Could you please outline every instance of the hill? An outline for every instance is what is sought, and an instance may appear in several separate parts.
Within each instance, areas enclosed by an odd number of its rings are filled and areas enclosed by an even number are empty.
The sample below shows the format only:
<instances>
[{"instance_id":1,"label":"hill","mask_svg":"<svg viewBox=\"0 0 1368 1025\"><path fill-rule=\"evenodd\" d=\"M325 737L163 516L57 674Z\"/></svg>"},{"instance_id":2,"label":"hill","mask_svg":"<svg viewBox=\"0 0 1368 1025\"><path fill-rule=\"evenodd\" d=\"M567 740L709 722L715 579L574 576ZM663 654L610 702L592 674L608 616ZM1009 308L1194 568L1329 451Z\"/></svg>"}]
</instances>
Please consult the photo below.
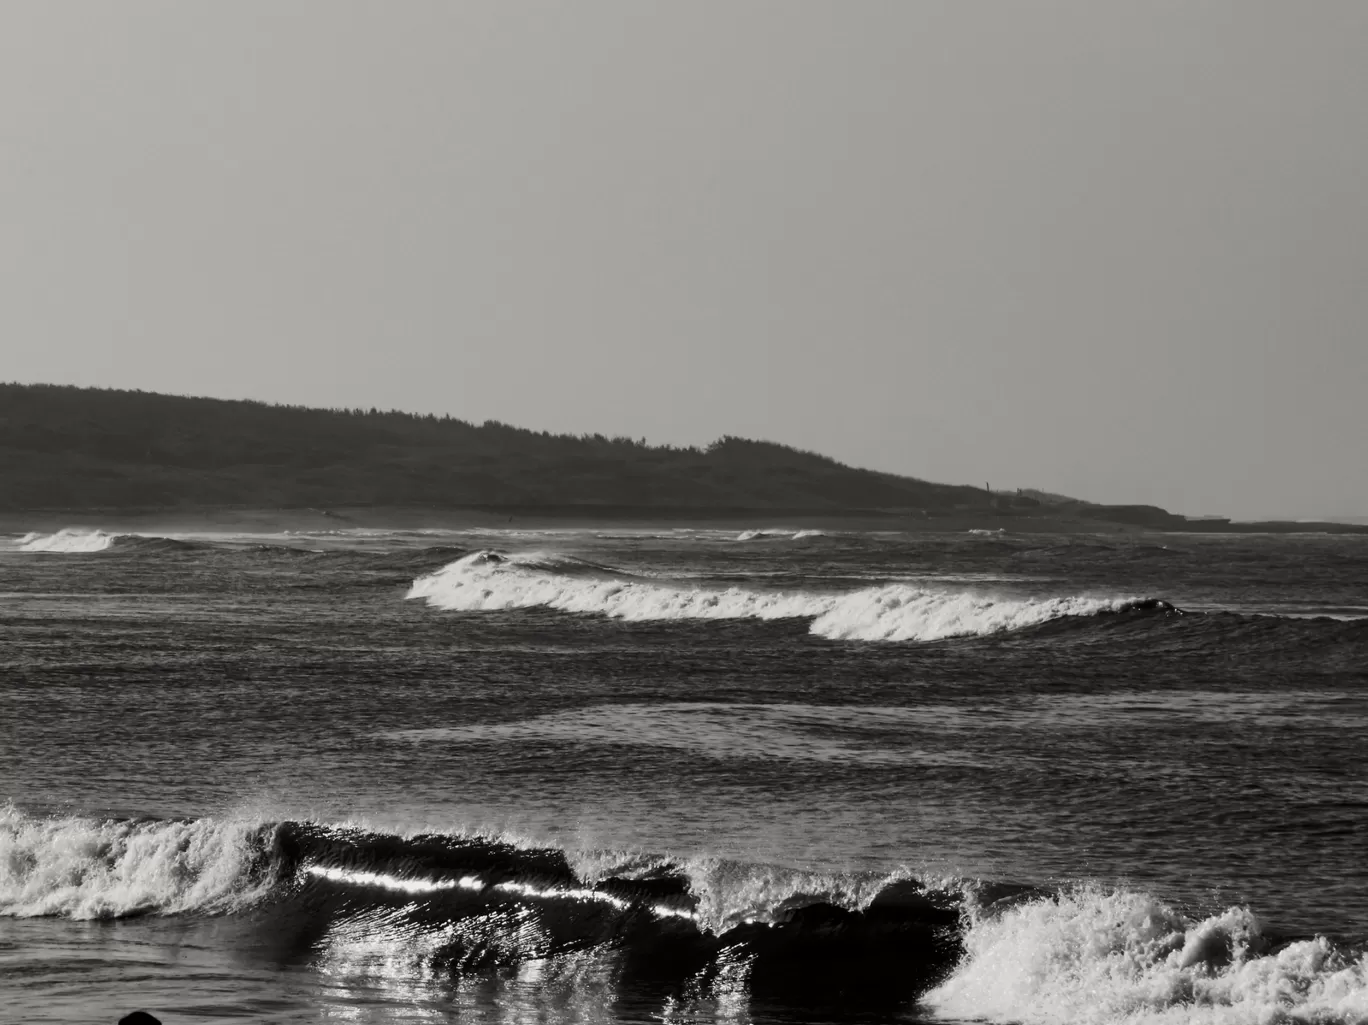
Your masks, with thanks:
<instances>
[{"instance_id":1,"label":"hill","mask_svg":"<svg viewBox=\"0 0 1368 1025\"><path fill-rule=\"evenodd\" d=\"M556 435L488 421L478 426L458 419L373 410L317 409L129 391L0 384L0 509L162 509L192 506L303 508L383 505L534 509L850 511L854 510L941 511L992 507L984 491L851 468L826 457L776 444L726 436L705 449L653 446L628 438Z\"/></svg>"},{"instance_id":2,"label":"hill","mask_svg":"<svg viewBox=\"0 0 1368 1025\"><path fill-rule=\"evenodd\" d=\"M824 517L869 516L1030 529L1092 529L1089 525L1162 530L1337 530L1359 532L1368 528L1328 524L1231 524L1225 519L1190 520L1152 505L1106 506L1039 491L997 492L854 468L823 456L770 442L724 437L705 448L658 446L625 437L556 435L488 421L478 425L450 417L355 409L327 409L68 386L0 384L0 512L135 514L193 510L325 510L362 508L456 510L599 518L712 518L762 513Z\"/></svg>"}]
</instances>

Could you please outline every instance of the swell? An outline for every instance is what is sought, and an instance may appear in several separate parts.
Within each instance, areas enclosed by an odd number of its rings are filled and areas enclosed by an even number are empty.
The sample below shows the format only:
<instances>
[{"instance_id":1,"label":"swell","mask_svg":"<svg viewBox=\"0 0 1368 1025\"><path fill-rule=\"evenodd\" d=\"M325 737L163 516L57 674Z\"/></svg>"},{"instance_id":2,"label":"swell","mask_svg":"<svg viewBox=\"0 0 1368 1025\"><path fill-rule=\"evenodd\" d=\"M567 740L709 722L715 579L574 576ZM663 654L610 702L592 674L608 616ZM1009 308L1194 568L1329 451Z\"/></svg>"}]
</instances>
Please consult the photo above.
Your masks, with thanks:
<instances>
[{"instance_id":1,"label":"swell","mask_svg":"<svg viewBox=\"0 0 1368 1025\"><path fill-rule=\"evenodd\" d=\"M0 812L0 914L106 918L148 914L233 914L268 942L313 957L346 959L348 949L385 949L391 969L456 978L585 956L612 959L616 981L667 1001L721 990L779 1004L905 1007L915 1000L931 1014L1002 1022L1363 1021L1368 1015L1368 958L1363 949L1320 937L1283 938L1268 933L1250 909L1235 907L1192 916L1141 892L1080 886L1051 890L965 880L929 885L905 873L834 876L712 859L685 861L607 851L573 853L477 836L432 833L404 836L309 822L262 823L210 820L112 820L34 817L11 806Z\"/></svg>"},{"instance_id":2,"label":"swell","mask_svg":"<svg viewBox=\"0 0 1368 1025\"><path fill-rule=\"evenodd\" d=\"M807 618L813 634L835 640L888 641L923 641L990 634L1033 627L1056 619L1121 614L1182 614L1176 608L1156 599L1063 596L1046 598L1007 598L894 584L835 594L804 592L767 592L737 587L722 589L687 587L582 565L567 568L544 555L505 555L490 551L474 552L414 581L407 595L444 610L477 611L545 607L567 612L596 614L632 621L703 619L707 620Z\"/></svg>"}]
</instances>

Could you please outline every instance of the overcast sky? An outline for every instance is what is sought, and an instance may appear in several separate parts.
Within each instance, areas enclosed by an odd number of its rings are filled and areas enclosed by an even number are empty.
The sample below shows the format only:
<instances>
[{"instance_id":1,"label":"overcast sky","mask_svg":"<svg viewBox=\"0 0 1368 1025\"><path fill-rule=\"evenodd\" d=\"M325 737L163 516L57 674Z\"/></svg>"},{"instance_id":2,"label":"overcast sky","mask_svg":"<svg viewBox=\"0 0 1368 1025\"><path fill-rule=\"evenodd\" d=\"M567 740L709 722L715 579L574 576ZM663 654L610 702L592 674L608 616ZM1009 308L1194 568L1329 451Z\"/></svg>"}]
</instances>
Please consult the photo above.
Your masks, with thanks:
<instances>
[{"instance_id":1,"label":"overcast sky","mask_svg":"<svg viewBox=\"0 0 1368 1025\"><path fill-rule=\"evenodd\" d=\"M391 407L561 431L643 435L655 442L704 443L726 433L774 439L864 465L941 481L1045 488L1105 502L1151 502L1193 515L1368 515L1368 3L1360 1L927 2L916 0L577 2L64 2L8 0L0 8L0 377L312 404Z\"/></svg>"}]
</instances>

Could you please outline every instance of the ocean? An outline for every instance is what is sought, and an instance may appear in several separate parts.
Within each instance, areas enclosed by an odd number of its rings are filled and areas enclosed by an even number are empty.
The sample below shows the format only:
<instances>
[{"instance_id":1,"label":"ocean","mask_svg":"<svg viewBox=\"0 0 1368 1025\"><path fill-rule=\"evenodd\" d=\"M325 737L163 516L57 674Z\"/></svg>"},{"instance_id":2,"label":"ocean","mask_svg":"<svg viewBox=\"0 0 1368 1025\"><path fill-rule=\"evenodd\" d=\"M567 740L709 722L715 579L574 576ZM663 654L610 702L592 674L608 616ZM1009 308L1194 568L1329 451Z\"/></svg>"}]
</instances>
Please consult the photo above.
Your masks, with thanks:
<instances>
[{"instance_id":1,"label":"ocean","mask_svg":"<svg viewBox=\"0 0 1368 1025\"><path fill-rule=\"evenodd\" d=\"M1362 536L828 532L758 529L387 531L136 536L81 530L0 537L0 1023L108 1023L141 1008L165 1022L830 1023L969 1022L1368 1022L1368 538Z\"/></svg>"}]
</instances>

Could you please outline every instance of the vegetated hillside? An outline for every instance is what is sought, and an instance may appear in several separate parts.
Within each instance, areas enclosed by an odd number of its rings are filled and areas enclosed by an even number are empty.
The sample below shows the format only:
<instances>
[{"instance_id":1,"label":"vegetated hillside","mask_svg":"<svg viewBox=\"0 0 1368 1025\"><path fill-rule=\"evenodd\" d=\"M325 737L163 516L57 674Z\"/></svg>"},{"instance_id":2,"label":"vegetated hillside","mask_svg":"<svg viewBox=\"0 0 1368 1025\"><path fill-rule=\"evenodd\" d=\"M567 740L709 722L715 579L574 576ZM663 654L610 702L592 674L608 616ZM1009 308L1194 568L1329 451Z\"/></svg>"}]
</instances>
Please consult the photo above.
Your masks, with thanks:
<instances>
[{"instance_id":1,"label":"vegetated hillside","mask_svg":"<svg viewBox=\"0 0 1368 1025\"><path fill-rule=\"evenodd\" d=\"M842 510L923 510L929 513L1011 507L1013 501L970 487L944 485L847 467L831 459L771 443L726 437L705 449L650 446L627 438L551 435L490 422L478 426L457 419L392 412L317 409L127 391L0 383L0 509L151 509L193 506L272 507L418 506L699 511L741 509L831 512Z\"/></svg>"}]
</instances>

